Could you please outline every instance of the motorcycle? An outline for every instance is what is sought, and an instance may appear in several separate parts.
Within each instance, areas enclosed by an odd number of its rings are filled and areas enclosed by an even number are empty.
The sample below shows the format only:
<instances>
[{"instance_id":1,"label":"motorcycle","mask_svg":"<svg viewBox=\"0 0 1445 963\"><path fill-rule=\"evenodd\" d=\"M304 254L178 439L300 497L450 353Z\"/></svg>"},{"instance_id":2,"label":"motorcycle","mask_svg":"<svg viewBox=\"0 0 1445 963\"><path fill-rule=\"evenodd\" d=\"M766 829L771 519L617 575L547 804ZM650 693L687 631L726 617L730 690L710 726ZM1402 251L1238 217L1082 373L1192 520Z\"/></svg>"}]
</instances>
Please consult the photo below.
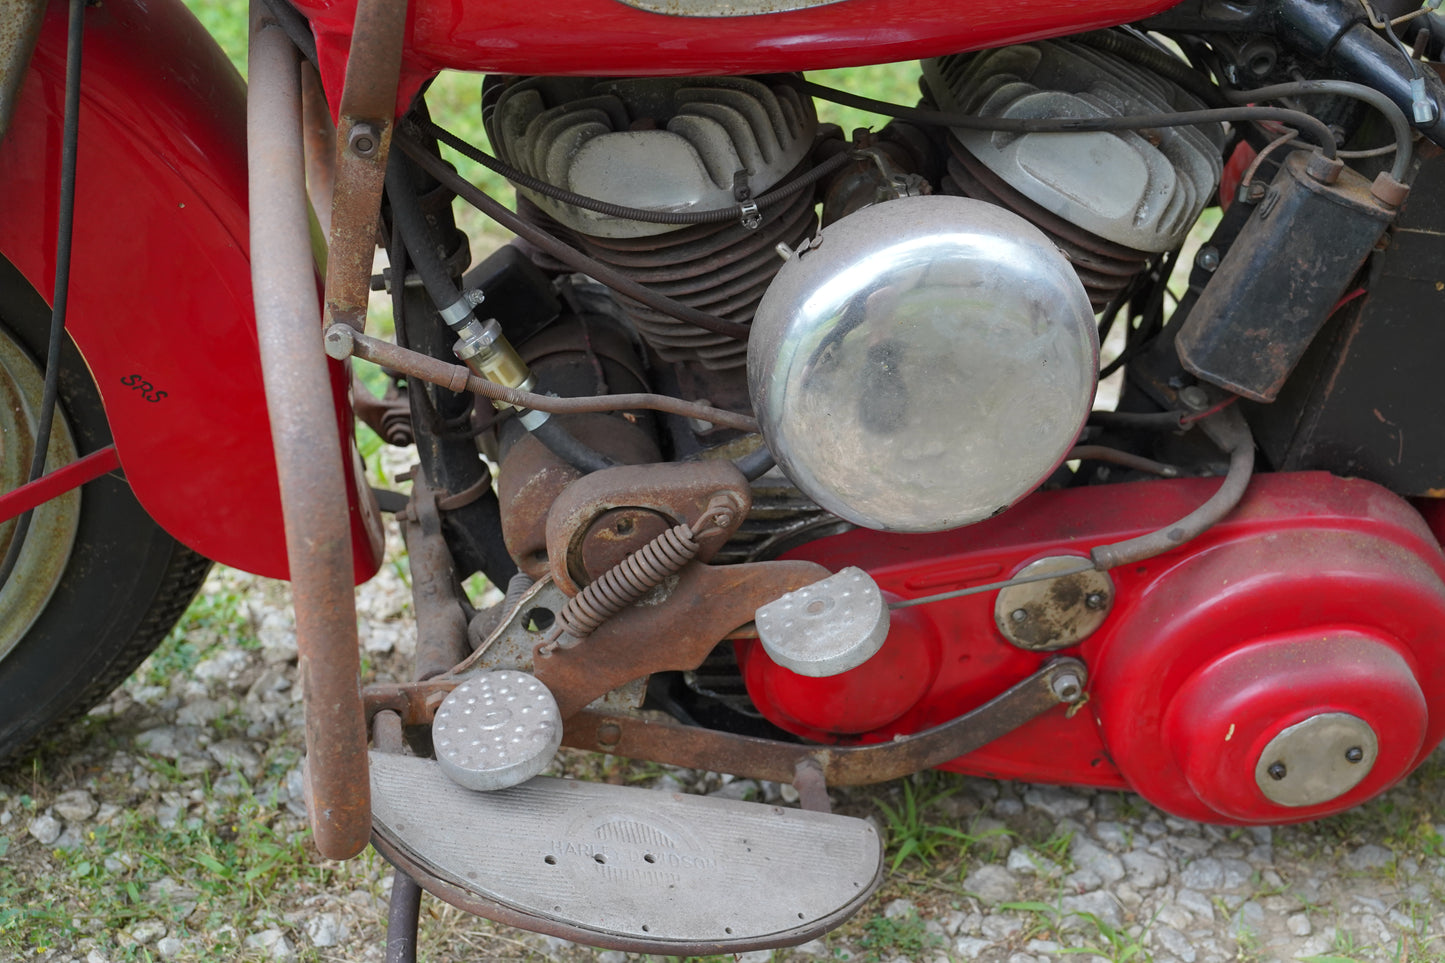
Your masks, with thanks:
<instances>
[{"instance_id":1,"label":"motorcycle","mask_svg":"<svg viewBox=\"0 0 1445 963\"><path fill-rule=\"evenodd\" d=\"M882 878L882 846L872 823L829 812L827 787L879 782L933 767L993 777L1127 789L1179 817L1240 826L1312 820L1358 805L1401 781L1445 736L1445 401L1434 387L1445 297L1445 129L1439 6L1360 0L1109 0L1041 5L862 0L574 0L554 5L252 0L248 88L176 0L14 1L0 35L0 471L0 760L102 699L168 632L214 561L293 582L306 708L308 810L318 851L341 860L371 844L398 868L392 902L404 956L420 889L479 916L593 945L656 953L720 953L805 942L855 914ZM360 686L352 588L381 564L381 514L395 515L407 540L419 633L414 683ZM560 745L795 785L801 809L555 780L542 774ZM804 78L803 70L920 60L918 105L881 104ZM432 121L424 93L441 69L476 70L490 153ZM357 419L419 454L408 494L368 488L352 440ZM475 264L452 211L459 197L517 236ZM893 116L881 129L846 132L817 118L822 99ZM485 165L517 188L511 207L457 176L448 155ZM395 339L365 331L371 289L390 295ZM478 571L507 595L488 607L460 586ZM384 372L384 398L353 377L363 363ZM1101 378L1124 378L1114 405L1095 404Z\"/></svg>"}]
</instances>

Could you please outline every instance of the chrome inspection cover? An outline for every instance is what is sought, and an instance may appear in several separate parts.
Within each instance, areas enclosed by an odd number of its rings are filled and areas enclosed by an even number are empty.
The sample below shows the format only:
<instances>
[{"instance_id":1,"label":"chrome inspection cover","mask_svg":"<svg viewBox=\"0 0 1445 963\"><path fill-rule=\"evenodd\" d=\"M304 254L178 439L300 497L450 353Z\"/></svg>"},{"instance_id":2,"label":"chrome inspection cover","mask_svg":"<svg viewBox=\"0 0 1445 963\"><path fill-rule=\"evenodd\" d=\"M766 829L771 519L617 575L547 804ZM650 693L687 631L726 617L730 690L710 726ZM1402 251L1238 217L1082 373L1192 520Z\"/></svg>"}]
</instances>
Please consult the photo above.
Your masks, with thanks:
<instances>
[{"instance_id":1,"label":"chrome inspection cover","mask_svg":"<svg viewBox=\"0 0 1445 963\"><path fill-rule=\"evenodd\" d=\"M789 258L765 294L753 321L748 358L749 392L766 441L787 477L822 507L858 525L883 531L926 532L958 528L997 514L1034 489L1063 462L1088 417L1097 381L1099 347L1095 321L1086 292L1067 259L1043 233L1018 215L986 202L951 196L907 197L863 209L828 226L806 250Z\"/></svg>"}]
</instances>

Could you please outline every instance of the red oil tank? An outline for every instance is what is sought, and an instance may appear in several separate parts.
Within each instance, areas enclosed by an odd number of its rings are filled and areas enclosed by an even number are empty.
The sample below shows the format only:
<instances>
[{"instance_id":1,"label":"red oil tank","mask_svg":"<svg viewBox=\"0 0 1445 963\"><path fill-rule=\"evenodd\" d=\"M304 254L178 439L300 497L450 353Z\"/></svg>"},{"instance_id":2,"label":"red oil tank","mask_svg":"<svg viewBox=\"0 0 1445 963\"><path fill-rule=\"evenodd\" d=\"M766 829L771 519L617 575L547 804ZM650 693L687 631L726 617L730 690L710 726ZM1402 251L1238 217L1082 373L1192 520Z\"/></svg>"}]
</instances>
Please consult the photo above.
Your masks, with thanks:
<instances>
[{"instance_id":1,"label":"red oil tank","mask_svg":"<svg viewBox=\"0 0 1445 963\"><path fill-rule=\"evenodd\" d=\"M1009 0L560 0L542 4L529 0L411 0L408 6L399 113L424 82L443 68L500 73L599 76L654 76L752 74L898 62L1063 35L1135 21L1174 6L1179 0L1066 0L1032 4ZM310 20L317 37L323 80L333 105L338 103L359 0L297 0L296 7Z\"/></svg>"}]
</instances>

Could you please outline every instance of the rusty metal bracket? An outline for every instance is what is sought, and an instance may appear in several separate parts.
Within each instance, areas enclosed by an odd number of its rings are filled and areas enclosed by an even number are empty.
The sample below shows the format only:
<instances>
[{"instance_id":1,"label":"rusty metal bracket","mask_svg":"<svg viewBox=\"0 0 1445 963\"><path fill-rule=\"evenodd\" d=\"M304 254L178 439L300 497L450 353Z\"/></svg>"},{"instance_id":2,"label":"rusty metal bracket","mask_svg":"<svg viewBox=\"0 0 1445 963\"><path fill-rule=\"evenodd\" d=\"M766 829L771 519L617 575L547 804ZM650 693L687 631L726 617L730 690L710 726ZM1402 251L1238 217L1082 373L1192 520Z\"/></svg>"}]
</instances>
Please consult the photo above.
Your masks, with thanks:
<instances>
[{"instance_id":1,"label":"rusty metal bracket","mask_svg":"<svg viewBox=\"0 0 1445 963\"><path fill-rule=\"evenodd\" d=\"M734 506L730 519L710 537L699 541L698 561L707 562L742 523L751 505L751 488L745 477L730 461L719 461L623 466L598 471L573 481L554 502L547 516L547 543L552 577L561 589L571 596L634 551L640 549L661 532L682 522L697 528L715 497L722 493L730 496Z\"/></svg>"},{"instance_id":2,"label":"rusty metal bracket","mask_svg":"<svg viewBox=\"0 0 1445 963\"><path fill-rule=\"evenodd\" d=\"M745 778L791 783L813 765L821 770L825 785L840 786L870 784L894 779L943 763L976 750L1054 708L1082 703L1087 675L1085 664L1075 658L1061 658L1048 664L987 703L939 726L883 743L852 746L821 746L780 742L630 715L610 714L584 708L570 717L565 724L563 745L673 765L729 773ZM816 799L817 787L809 786L811 798Z\"/></svg>"},{"instance_id":3,"label":"rusty metal bracket","mask_svg":"<svg viewBox=\"0 0 1445 963\"><path fill-rule=\"evenodd\" d=\"M552 690L564 721L599 696L623 684L657 671L695 669L732 629L751 620L758 607L786 593L825 578L831 573L818 564L801 561L777 561L714 567L692 562L678 574L676 584L660 586L659 593L614 615L594 631L583 644L570 649L555 648L543 655L544 647L534 651L533 673Z\"/></svg>"},{"instance_id":4,"label":"rusty metal bracket","mask_svg":"<svg viewBox=\"0 0 1445 963\"><path fill-rule=\"evenodd\" d=\"M359 660L353 587L353 551L341 441L331 395L328 364L320 338L304 176L299 54L260 0L251 3L247 128L253 293L264 383L276 457L297 626L299 669L306 701L307 795L315 844L324 857L342 859L358 854L369 841L371 822L366 730L359 690Z\"/></svg>"},{"instance_id":5,"label":"rusty metal bracket","mask_svg":"<svg viewBox=\"0 0 1445 963\"><path fill-rule=\"evenodd\" d=\"M458 596L459 581L454 561L443 535L436 494L431 488L418 465L412 472L412 490L410 505L399 517L411 567L412 589L417 626L416 678L423 680L444 674L468 655L467 620Z\"/></svg>"},{"instance_id":6,"label":"rusty metal bracket","mask_svg":"<svg viewBox=\"0 0 1445 963\"><path fill-rule=\"evenodd\" d=\"M360 331L364 329L381 198L394 121L407 11L407 0L359 0L348 57L337 125L335 179L326 280L326 321L345 322Z\"/></svg>"}]
</instances>

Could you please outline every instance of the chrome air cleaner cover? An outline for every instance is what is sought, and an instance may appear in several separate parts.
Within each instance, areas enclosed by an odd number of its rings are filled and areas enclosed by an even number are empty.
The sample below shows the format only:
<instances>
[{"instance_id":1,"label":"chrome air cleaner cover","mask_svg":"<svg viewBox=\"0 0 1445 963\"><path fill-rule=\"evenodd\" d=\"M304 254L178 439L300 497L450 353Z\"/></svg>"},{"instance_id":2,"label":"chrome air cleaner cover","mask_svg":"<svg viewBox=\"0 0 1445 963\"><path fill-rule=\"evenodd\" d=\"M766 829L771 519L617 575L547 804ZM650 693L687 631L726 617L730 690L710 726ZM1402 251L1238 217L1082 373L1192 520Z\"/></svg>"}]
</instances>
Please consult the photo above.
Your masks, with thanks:
<instances>
[{"instance_id":1,"label":"chrome air cleaner cover","mask_svg":"<svg viewBox=\"0 0 1445 963\"><path fill-rule=\"evenodd\" d=\"M946 195L904 198L863 209L825 228L811 247L788 260L768 290L755 315L748 354L749 392L766 441L788 478L821 506L861 526L885 531L923 532L955 529L995 515L1035 488L1061 464L1082 428L1092 403L1099 368L1097 330L1086 292L1067 260L1044 234L1016 214L984 202Z\"/></svg>"}]
</instances>

